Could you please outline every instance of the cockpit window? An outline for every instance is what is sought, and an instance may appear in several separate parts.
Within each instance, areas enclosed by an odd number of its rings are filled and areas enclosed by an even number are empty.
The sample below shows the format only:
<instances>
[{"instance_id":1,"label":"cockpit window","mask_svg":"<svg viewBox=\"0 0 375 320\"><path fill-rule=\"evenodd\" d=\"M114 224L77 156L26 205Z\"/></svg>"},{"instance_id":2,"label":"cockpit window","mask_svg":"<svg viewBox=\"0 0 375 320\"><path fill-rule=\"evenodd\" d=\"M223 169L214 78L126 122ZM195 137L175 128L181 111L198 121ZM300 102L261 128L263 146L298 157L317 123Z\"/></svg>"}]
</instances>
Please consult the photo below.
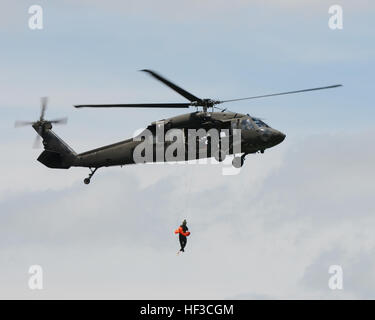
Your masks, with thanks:
<instances>
[{"instance_id":1,"label":"cockpit window","mask_svg":"<svg viewBox=\"0 0 375 320\"><path fill-rule=\"evenodd\" d=\"M252 118L252 119L256 124L257 126L261 128L261 127L265 127L268 128L269 126L261 120L258 118Z\"/></svg>"},{"instance_id":2,"label":"cockpit window","mask_svg":"<svg viewBox=\"0 0 375 320\"><path fill-rule=\"evenodd\" d=\"M245 130L249 130L254 129L254 125L253 124L249 118L245 119L244 118L241 122L241 129Z\"/></svg>"},{"instance_id":3,"label":"cockpit window","mask_svg":"<svg viewBox=\"0 0 375 320\"><path fill-rule=\"evenodd\" d=\"M253 121L251 119L253 118L243 118L245 117L232 121L231 125L232 129L251 130L255 130L256 127L255 126Z\"/></svg>"}]
</instances>

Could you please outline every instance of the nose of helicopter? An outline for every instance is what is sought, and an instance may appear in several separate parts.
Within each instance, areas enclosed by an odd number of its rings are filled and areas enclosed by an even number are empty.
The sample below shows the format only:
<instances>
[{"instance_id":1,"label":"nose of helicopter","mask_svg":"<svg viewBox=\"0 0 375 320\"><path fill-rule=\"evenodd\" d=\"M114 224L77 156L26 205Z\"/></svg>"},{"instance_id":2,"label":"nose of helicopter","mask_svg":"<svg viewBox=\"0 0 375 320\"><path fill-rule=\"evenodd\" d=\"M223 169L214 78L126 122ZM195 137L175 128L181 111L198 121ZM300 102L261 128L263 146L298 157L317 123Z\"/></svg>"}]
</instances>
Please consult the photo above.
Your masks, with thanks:
<instances>
[{"instance_id":1,"label":"nose of helicopter","mask_svg":"<svg viewBox=\"0 0 375 320\"><path fill-rule=\"evenodd\" d=\"M280 144L283 140L284 142L284 140L286 136L285 134L279 131L275 130L272 135L271 138L272 143L275 145Z\"/></svg>"}]
</instances>

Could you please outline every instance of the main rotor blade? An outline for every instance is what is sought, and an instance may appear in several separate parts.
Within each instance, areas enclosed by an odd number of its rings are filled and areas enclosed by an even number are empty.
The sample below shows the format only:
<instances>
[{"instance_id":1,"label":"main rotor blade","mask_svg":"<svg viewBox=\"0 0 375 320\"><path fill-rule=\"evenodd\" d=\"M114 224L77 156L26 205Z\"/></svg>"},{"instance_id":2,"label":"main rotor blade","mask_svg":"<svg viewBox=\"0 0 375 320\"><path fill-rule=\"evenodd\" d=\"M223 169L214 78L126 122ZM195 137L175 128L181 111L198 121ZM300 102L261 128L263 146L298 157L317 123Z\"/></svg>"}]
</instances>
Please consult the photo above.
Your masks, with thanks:
<instances>
[{"instance_id":1,"label":"main rotor blade","mask_svg":"<svg viewBox=\"0 0 375 320\"><path fill-rule=\"evenodd\" d=\"M145 108L188 108L192 105L189 103L152 103L150 104L105 104L85 105L76 105L73 107L78 108L87 108L85 107L94 108Z\"/></svg>"},{"instance_id":2,"label":"main rotor blade","mask_svg":"<svg viewBox=\"0 0 375 320\"><path fill-rule=\"evenodd\" d=\"M141 71L149 73L152 76L166 85L184 97L192 102L197 101L201 102L201 99L188 92L175 84L171 82L155 72L151 70L145 69L141 70L139 71Z\"/></svg>"},{"instance_id":3,"label":"main rotor blade","mask_svg":"<svg viewBox=\"0 0 375 320\"><path fill-rule=\"evenodd\" d=\"M237 99L223 100L216 102L218 103L222 103L238 101L252 99L267 97L282 95L298 93L304 92L311 91L326 89L334 88L342 86L341 84L337 84L335 85L328 86L322 87L314 88L298 90L297 91L293 91L278 93L264 95L248 97L244 98Z\"/></svg>"}]
</instances>

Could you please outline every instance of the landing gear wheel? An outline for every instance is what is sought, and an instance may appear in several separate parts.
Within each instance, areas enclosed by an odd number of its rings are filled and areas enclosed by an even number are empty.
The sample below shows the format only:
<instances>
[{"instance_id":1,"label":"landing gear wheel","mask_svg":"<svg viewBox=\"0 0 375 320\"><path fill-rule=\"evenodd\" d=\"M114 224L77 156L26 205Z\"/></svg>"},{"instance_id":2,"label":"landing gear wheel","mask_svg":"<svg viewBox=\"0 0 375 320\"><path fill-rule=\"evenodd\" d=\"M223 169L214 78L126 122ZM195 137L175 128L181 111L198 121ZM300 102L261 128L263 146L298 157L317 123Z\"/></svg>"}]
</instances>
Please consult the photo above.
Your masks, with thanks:
<instances>
[{"instance_id":1,"label":"landing gear wheel","mask_svg":"<svg viewBox=\"0 0 375 320\"><path fill-rule=\"evenodd\" d=\"M242 157L234 157L232 161L232 163L233 167L237 168L241 168L243 166L244 162L244 158Z\"/></svg>"},{"instance_id":2,"label":"landing gear wheel","mask_svg":"<svg viewBox=\"0 0 375 320\"><path fill-rule=\"evenodd\" d=\"M94 175L98 168L92 169L93 168L89 168L91 172L88 177L84 179L84 182L86 185L89 184L92 177Z\"/></svg>"}]
</instances>

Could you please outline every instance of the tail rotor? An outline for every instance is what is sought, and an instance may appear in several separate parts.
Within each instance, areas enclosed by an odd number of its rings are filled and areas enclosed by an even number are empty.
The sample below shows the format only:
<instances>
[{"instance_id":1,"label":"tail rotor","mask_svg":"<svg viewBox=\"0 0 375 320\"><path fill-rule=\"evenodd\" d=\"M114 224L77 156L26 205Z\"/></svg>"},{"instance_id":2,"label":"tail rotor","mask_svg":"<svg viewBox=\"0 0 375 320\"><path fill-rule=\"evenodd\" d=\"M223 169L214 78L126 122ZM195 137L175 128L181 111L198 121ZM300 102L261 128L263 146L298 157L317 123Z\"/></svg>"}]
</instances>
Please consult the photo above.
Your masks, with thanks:
<instances>
[{"instance_id":1,"label":"tail rotor","mask_svg":"<svg viewBox=\"0 0 375 320\"><path fill-rule=\"evenodd\" d=\"M66 124L67 122L67 117L51 120L45 120L44 118L47 107L48 101L48 97L42 97L41 100L41 111L40 115L39 120L35 121L15 121L15 127L17 128L31 125L36 131L38 135L36 137L33 144L33 148L39 148L41 144L40 145L41 137L42 137L45 130L49 130L52 129L52 124Z\"/></svg>"}]
</instances>

